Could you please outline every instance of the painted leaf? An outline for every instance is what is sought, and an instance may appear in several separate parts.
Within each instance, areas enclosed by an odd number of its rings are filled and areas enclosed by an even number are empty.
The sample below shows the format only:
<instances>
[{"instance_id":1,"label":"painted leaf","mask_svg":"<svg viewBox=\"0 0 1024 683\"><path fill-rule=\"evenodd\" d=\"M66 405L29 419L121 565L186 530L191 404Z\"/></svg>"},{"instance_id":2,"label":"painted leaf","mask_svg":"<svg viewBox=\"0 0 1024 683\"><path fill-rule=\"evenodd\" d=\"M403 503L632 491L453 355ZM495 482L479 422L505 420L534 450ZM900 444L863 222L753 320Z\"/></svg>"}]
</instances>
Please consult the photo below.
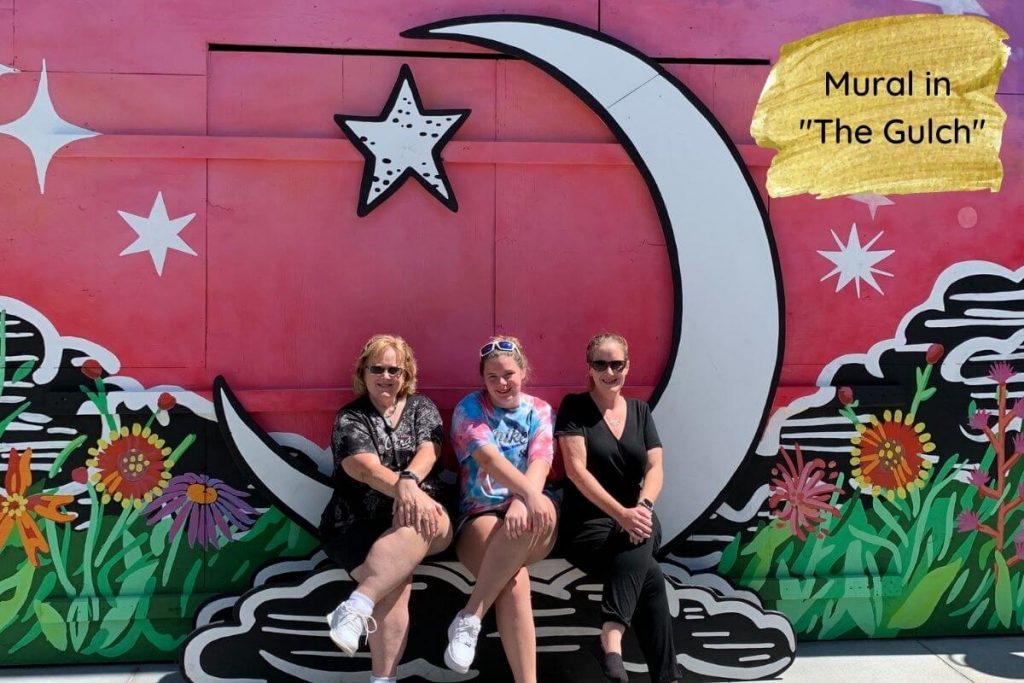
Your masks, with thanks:
<instances>
[{"instance_id":1,"label":"painted leaf","mask_svg":"<svg viewBox=\"0 0 1024 683\"><path fill-rule=\"evenodd\" d=\"M957 560L949 564L936 568L923 577L920 581L910 592L901 606L893 615L889 622L889 627L904 630L917 628L923 625L933 613L940 599L949 587L957 575L961 562Z\"/></svg>"},{"instance_id":2,"label":"painted leaf","mask_svg":"<svg viewBox=\"0 0 1024 683\"><path fill-rule=\"evenodd\" d=\"M1004 627L1008 627L1011 621L1013 608L1012 601L1012 589L1008 568L1005 560L1001 553L997 552L995 555L995 562L997 567L995 581L995 603L996 613L1000 622Z\"/></svg>"},{"instance_id":3,"label":"painted leaf","mask_svg":"<svg viewBox=\"0 0 1024 683\"><path fill-rule=\"evenodd\" d=\"M34 360L27 360L20 365L14 372L11 378L11 382L18 382L29 374L32 370L34 364Z\"/></svg>"},{"instance_id":4,"label":"painted leaf","mask_svg":"<svg viewBox=\"0 0 1024 683\"><path fill-rule=\"evenodd\" d=\"M67 628L63 618L53 607L46 603L37 600L32 604L43 635L52 646L61 651L66 650L68 645Z\"/></svg>"},{"instance_id":5,"label":"painted leaf","mask_svg":"<svg viewBox=\"0 0 1024 683\"><path fill-rule=\"evenodd\" d=\"M26 560L15 574L0 582L0 595L12 590L14 594L9 599L0 601L0 629L6 628L10 624L18 617L21 610L28 598L33 576L33 567Z\"/></svg>"}]
</instances>

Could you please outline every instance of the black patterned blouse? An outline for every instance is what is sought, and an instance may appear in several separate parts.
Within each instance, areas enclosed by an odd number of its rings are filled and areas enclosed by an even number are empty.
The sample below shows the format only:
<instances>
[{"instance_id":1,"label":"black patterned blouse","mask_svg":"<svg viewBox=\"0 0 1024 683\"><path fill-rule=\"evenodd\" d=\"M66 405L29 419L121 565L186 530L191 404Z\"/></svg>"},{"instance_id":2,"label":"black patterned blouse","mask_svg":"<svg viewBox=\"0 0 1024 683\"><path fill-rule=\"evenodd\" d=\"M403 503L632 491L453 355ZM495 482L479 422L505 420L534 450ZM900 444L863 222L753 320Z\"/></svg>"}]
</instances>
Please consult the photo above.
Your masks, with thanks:
<instances>
[{"instance_id":1,"label":"black patterned blouse","mask_svg":"<svg viewBox=\"0 0 1024 683\"><path fill-rule=\"evenodd\" d=\"M367 395L361 396L340 409L336 417L331 441L335 465L334 480L334 493L321 519L321 535L326 538L344 533L350 525L361 520L383 521L391 519L393 499L346 475L341 463L347 457L360 453L376 453L383 465L396 472L407 468L420 445L429 441L441 445L443 434L441 417L435 404L428 398L419 394L407 396L405 408L393 429L388 426ZM438 466L424 480L422 489L443 504L447 488L441 480Z\"/></svg>"}]
</instances>

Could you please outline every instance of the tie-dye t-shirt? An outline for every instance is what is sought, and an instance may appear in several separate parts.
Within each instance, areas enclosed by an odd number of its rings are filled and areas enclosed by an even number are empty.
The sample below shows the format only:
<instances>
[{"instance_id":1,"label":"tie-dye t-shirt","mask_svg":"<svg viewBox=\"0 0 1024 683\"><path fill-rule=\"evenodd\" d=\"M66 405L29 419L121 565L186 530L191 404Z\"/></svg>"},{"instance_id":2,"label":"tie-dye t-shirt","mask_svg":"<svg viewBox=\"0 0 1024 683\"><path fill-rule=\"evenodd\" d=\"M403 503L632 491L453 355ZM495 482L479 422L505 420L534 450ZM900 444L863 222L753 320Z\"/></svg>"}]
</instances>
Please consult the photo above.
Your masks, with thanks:
<instances>
[{"instance_id":1,"label":"tie-dye t-shirt","mask_svg":"<svg viewBox=\"0 0 1024 683\"><path fill-rule=\"evenodd\" d=\"M511 491L488 475L472 456L473 451L487 445L495 446L509 462L525 474L529 465L539 459L551 465L554 458L552 411L550 405L542 400L522 393L519 406L513 410L495 407L485 389L467 396L458 403L453 413L451 430L453 446L460 465L460 517L504 507L511 497Z\"/></svg>"}]
</instances>

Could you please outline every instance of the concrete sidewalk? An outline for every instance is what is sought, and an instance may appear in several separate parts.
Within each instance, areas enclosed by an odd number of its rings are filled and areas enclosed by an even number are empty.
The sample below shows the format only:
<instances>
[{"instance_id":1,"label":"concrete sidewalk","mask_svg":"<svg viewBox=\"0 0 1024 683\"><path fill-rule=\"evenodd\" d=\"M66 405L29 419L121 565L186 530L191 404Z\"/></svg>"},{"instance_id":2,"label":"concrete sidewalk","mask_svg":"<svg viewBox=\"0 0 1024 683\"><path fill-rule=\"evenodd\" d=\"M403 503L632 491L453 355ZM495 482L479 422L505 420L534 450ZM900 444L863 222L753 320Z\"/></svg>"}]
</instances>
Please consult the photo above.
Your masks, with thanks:
<instances>
[{"instance_id":1,"label":"concrete sidewalk","mask_svg":"<svg viewBox=\"0 0 1024 683\"><path fill-rule=\"evenodd\" d=\"M967 683L989 683L1005 681L1024 681L1024 636L997 638L988 637L980 638L839 641L800 644L796 661L782 676L772 680L788 683ZM175 665L169 664L79 667L47 667L0 669L0 679L5 683L42 683L46 681L81 683L179 683L183 680Z\"/></svg>"}]
</instances>

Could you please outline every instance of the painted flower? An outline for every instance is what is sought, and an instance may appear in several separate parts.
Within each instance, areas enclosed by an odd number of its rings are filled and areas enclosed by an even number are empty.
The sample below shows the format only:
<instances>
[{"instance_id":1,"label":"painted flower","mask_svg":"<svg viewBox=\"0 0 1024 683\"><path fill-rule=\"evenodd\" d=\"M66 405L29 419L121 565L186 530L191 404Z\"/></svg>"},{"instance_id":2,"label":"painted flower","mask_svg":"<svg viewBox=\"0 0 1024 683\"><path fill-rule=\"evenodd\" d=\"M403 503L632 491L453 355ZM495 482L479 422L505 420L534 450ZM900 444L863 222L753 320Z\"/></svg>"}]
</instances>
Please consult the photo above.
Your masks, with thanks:
<instances>
[{"instance_id":1,"label":"painted flower","mask_svg":"<svg viewBox=\"0 0 1024 683\"><path fill-rule=\"evenodd\" d=\"M169 516L175 518L167 534L173 540L187 526L187 538L191 548L197 543L205 549L209 546L219 548L220 538L217 533L218 528L224 540L232 540L231 524L240 532L250 528L255 520L251 518L259 513L242 499L250 494L235 489L220 480L200 474L187 473L173 478L163 495L153 501L142 511L149 516L148 524L152 525Z\"/></svg>"},{"instance_id":2,"label":"painted flower","mask_svg":"<svg viewBox=\"0 0 1024 683\"><path fill-rule=\"evenodd\" d=\"M167 392L162 392L157 399L157 406L159 410L168 411L172 409L177 404L175 397L171 394Z\"/></svg>"},{"instance_id":3,"label":"painted flower","mask_svg":"<svg viewBox=\"0 0 1024 683\"><path fill-rule=\"evenodd\" d=\"M1004 361L1000 361L992 364L989 372L988 377L1000 384L1004 384L1007 382L1014 376L1015 372L1012 366L1008 363Z\"/></svg>"},{"instance_id":4,"label":"painted flower","mask_svg":"<svg viewBox=\"0 0 1024 683\"><path fill-rule=\"evenodd\" d=\"M769 490L769 507L780 528L786 527L801 540L805 540L809 532L823 538L826 532L819 526L825 521L823 515L827 512L834 516L839 515L839 510L829 503L831 495L839 489L830 482L836 480L835 462L826 463L823 459L817 458L805 464L799 445L795 445L796 462L784 448L779 448L783 461L772 468Z\"/></svg>"},{"instance_id":5,"label":"painted flower","mask_svg":"<svg viewBox=\"0 0 1024 683\"><path fill-rule=\"evenodd\" d=\"M980 519L978 514L972 510L965 510L957 517L957 527L960 532L966 532L978 530L980 523Z\"/></svg>"},{"instance_id":6,"label":"painted flower","mask_svg":"<svg viewBox=\"0 0 1024 683\"><path fill-rule=\"evenodd\" d=\"M1012 411L1013 418L1019 418L1024 419L1024 399L1018 399L1014 404Z\"/></svg>"},{"instance_id":7,"label":"painted flower","mask_svg":"<svg viewBox=\"0 0 1024 683\"><path fill-rule=\"evenodd\" d=\"M1024 452L1024 433L1018 432L1014 437L1012 442L1013 446L1014 453L1020 453Z\"/></svg>"},{"instance_id":8,"label":"painted flower","mask_svg":"<svg viewBox=\"0 0 1024 683\"><path fill-rule=\"evenodd\" d=\"M849 405L854 401L854 395L852 389L846 385L838 388L837 395L838 399L842 405Z\"/></svg>"},{"instance_id":9,"label":"painted flower","mask_svg":"<svg viewBox=\"0 0 1024 683\"><path fill-rule=\"evenodd\" d=\"M88 453L93 457L85 462L87 466L96 470L90 477L97 492L102 494L102 503L117 502L126 508L132 505L137 508L151 501L166 488L171 475L164 458L171 453L171 449L165 446L165 442L149 429L138 424L133 424L130 430L127 426L109 433L108 440L100 439L95 448L90 448Z\"/></svg>"},{"instance_id":10,"label":"painted flower","mask_svg":"<svg viewBox=\"0 0 1024 683\"><path fill-rule=\"evenodd\" d=\"M969 421L969 426L973 429L980 431L988 427L992 413L986 410L977 410L971 417Z\"/></svg>"},{"instance_id":11,"label":"painted flower","mask_svg":"<svg viewBox=\"0 0 1024 683\"><path fill-rule=\"evenodd\" d=\"M971 471L968 478L970 484L978 487L983 486L989 481L990 477L987 473L979 469Z\"/></svg>"},{"instance_id":12,"label":"painted flower","mask_svg":"<svg viewBox=\"0 0 1024 683\"><path fill-rule=\"evenodd\" d=\"M943 345L936 343L932 343L928 348L926 352L926 361L928 365L933 365L939 361L944 354L944 349Z\"/></svg>"},{"instance_id":13,"label":"painted flower","mask_svg":"<svg viewBox=\"0 0 1024 683\"><path fill-rule=\"evenodd\" d=\"M99 379L102 375L103 370L99 362L94 359L87 359L82 364L80 368L82 373L88 378L94 380Z\"/></svg>"},{"instance_id":14,"label":"painted flower","mask_svg":"<svg viewBox=\"0 0 1024 683\"><path fill-rule=\"evenodd\" d=\"M874 415L869 416L870 426L862 424L857 425L857 435L853 437L850 462L852 466L851 474L861 489L875 497L884 492L889 501L898 496L904 499L908 492L916 488L923 488L933 463L923 456L936 448L929 433L924 432L925 423L915 423L913 414L904 415L901 410L891 411L885 410L881 421Z\"/></svg>"},{"instance_id":15,"label":"painted flower","mask_svg":"<svg viewBox=\"0 0 1024 683\"><path fill-rule=\"evenodd\" d=\"M31 449L26 449L23 455L19 455L17 450L12 448L8 458L8 467L4 482L5 492L0 494L0 549L5 545L13 529L17 526L25 553L30 563L36 567L40 566L38 553L49 553L49 548L33 515L41 517L60 523L70 522L75 519L75 515L61 512L59 508L72 502L74 496L37 494L25 497L25 493L32 483L30 464L32 453Z\"/></svg>"},{"instance_id":16,"label":"painted flower","mask_svg":"<svg viewBox=\"0 0 1024 683\"><path fill-rule=\"evenodd\" d=\"M1015 554L1019 560L1024 560L1024 526L1022 526L1014 536Z\"/></svg>"}]
</instances>

